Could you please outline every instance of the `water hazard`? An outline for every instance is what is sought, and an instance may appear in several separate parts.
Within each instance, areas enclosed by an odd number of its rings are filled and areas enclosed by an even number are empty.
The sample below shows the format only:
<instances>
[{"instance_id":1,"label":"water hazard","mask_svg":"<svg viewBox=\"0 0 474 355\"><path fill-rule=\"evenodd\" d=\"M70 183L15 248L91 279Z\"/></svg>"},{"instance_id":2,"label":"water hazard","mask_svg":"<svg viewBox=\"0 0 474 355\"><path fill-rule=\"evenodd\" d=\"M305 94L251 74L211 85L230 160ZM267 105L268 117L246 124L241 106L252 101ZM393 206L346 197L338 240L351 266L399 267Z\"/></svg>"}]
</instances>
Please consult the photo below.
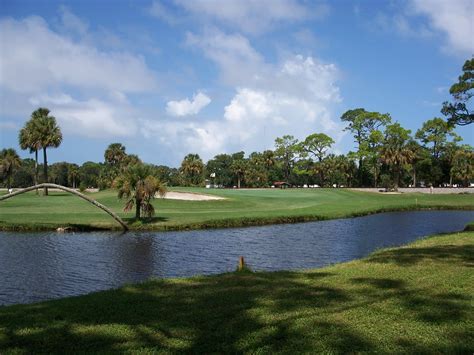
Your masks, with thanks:
<instances>
[{"instance_id":1,"label":"water hazard","mask_svg":"<svg viewBox=\"0 0 474 355\"><path fill-rule=\"evenodd\" d=\"M379 248L404 244L427 235L461 230L467 223L474 220L474 211L417 211L378 214L364 217L295 224L242 228L178 232L131 232L124 234L110 232L62 234L51 232L34 233L0 232L0 305L27 303L89 293L95 291L119 287L124 284L144 281L150 278L177 277L220 273L235 270L240 255L245 256L246 262L255 270L278 270L314 268L362 257Z\"/></svg>"}]
</instances>

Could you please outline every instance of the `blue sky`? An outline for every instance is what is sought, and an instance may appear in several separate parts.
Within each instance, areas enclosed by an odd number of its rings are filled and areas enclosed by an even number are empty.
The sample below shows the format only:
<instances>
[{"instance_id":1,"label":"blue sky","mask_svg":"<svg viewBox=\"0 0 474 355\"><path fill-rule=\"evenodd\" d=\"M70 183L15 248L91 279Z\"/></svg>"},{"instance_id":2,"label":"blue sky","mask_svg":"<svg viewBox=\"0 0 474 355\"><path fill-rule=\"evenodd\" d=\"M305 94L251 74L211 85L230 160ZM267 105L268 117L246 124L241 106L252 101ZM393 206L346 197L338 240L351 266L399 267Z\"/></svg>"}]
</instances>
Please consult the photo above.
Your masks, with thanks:
<instances>
[{"instance_id":1,"label":"blue sky","mask_svg":"<svg viewBox=\"0 0 474 355\"><path fill-rule=\"evenodd\" d=\"M334 153L346 152L354 148L351 137L343 128L340 117L346 110L359 107L391 114L393 119L415 132L425 120L439 116L442 102L450 99L449 88L460 73L462 65L474 52L474 6L471 0L345 1L249 0L232 1L202 0L106 1L0 0L0 148L15 147L18 151L17 132L37 107L48 107L63 129L64 141L60 148L50 151L50 161L102 161L105 148L112 142L122 142L130 153L138 154L145 162L178 166L184 155L191 152L200 154L206 160L219 153L244 150L247 154L271 148L276 137L289 133L302 140L311 133L324 132L336 139ZM467 143L474 144L472 128L464 127L457 130Z\"/></svg>"}]
</instances>

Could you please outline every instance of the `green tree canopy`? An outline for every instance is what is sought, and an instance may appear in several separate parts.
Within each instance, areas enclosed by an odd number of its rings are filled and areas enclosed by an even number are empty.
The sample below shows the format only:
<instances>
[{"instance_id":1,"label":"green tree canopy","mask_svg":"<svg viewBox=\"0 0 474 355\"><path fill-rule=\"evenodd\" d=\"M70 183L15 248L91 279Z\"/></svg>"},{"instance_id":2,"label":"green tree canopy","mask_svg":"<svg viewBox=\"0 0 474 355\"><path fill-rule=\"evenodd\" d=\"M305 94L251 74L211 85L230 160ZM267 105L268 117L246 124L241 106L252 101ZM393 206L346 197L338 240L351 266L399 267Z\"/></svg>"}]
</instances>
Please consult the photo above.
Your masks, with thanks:
<instances>
[{"instance_id":1,"label":"green tree canopy","mask_svg":"<svg viewBox=\"0 0 474 355\"><path fill-rule=\"evenodd\" d=\"M39 108L32 113L32 129L38 137L39 143L43 151L43 165L45 182L48 182L47 148L56 148L62 143L62 133L56 121L55 117L49 115L50 111L46 108ZM46 186L44 189L44 194L48 196L48 190Z\"/></svg>"},{"instance_id":2,"label":"green tree canopy","mask_svg":"<svg viewBox=\"0 0 474 355\"><path fill-rule=\"evenodd\" d=\"M358 151L357 151L359 163L359 184L363 185L363 162L367 152L369 145L368 141L372 132L376 130L379 130L391 122L391 116L387 113L383 114L378 112L371 112L367 111L363 108L356 108L345 112L340 119L348 125L344 130L353 133L354 141L357 145Z\"/></svg>"},{"instance_id":3,"label":"green tree canopy","mask_svg":"<svg viewBox=\"0 0 474 355\"><path fill-rule=\"evenodd\" d=\"M12 177L16 169L21 166L21 160L16 151L12 148L8 148L0 151L0 175L2 179L8 188L12 187Z\"/></svg>"},{"instance_id":4,"label":"green tree canopy","mask_svg":"<svg viewBox=\"0 0 474 355\"><path fill-rule=\"evenodd\" d=\"M474 94L474 57L469 60L466 60L462 68L463 72L458 78L458 82L453 84L450 89L450 93L453 97L454 101L453 103L448 102L444 102L441 112L448 118L448 123L451 125L467 125L474 122L474 113L470 107L470 100Z\"/></svg>"},{"instance_id":5,"label":"green tree canopy","mask_svg":"<svg viewBox=\"0 0 474 355\"><path fill-rule=\"evenodd\" d=\"M327 135L323 133L315 133L308 136L301 144L301 149L311 157L317 158L320 163L325 156L327 152L335 142L332 138Z\"/></svg>"},{"instance_id":6,"label":"green tree canopy","mask_svg":"<svg viewBox=\"0 0 474 355\"><path fill-rule=\"evenodd\" d=\"M124 146L120 143L111 143L107 148L104 153L104 155L105 163L110 165L111 167L118 168L120 167L127 155L125 146Z\"/></svg>"},{"instance_id":7,"label":"green tree canopy","mask_svg":"<svg viewBox=\"0 0 474 355\"><path fill-rule=\"evenodd\" d=\"M434 158L438 159L448 140L448 138L452 138L456 143L462 139L458 135L453 132L453 126L450 126L447 122L440 118L434 118L425 122L424 122L422 127L416 133L415 137L419 140L426 145L431 147L432 154Z\"/></svg>"},{"instance_id":8,"label":"green tree canopy","mask_svg":"<svg viewBox=\"0 0 474 355\"><path fill-rule=\"evenodd\" d=\"M288 181L292 167L294 161L297 156L299 149L298 140L291 135L284 135L283 137L279 137L275 139L275 154L278 159L282 162L285 179Z\"/></svg>"},{"instance_id":9,"label":"green tree canopy","mask_svg":"<svg viewBox=\"0 0 474 355\"><path fill-rule=\"evenodd\" d=\"M394 186L396 191L400 183L400 174L403 165L411 163L413 157L413 153L408 144L411 138L410 135L411 131L403 128L399 123L394 123L386 127L384 143L381 149L381 158L391 169L394 176Z\"/></svg>"},{"instance_id":10,"label":"green tree canopy","mask_svg":"<svg viewBox=\"0 0 474 355\"><path fill-rule=\"evenodd\" d=\"M204 177L204 164L202 160L198 154L189 154L182 160L180 171L184 178L186 184L194 186L198 186L202 184Z\"/></svg>"},{"instance_id":11,"label":"green tree canopy","mask_svg":"<svg viewBox=\"0 0 474 355\"><path fill-rule=\"evenodd\" d=\"M118 191L118 197L121 199L126 199L124 210L125 212L132 210L135 206L135 218L139 220L142 216L151 217L155 214L155 210L151 202L157 195L163 196L166 192L165 186L154 176L151 167L142 163L139 163L134 165L129 165L116 179L113 185Z\"/></svg>"}]
</instances>

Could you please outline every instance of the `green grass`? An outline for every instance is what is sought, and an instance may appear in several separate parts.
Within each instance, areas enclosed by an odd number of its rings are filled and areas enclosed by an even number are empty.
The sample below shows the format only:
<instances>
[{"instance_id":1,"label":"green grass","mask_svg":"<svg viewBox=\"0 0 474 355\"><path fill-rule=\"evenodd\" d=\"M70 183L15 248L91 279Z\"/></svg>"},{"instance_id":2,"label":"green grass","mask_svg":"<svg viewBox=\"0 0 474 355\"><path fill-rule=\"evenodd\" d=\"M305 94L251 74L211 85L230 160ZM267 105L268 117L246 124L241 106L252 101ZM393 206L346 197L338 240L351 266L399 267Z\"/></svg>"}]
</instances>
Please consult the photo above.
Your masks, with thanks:
<instances>
[{"instance_id":1,"label":"green grass","mask_svg":"<svg viewBox=\"0 0 474 355\"><path fill-rule=\"evenodd\" d=\"M146 222L134 221L132 212L127 214L122 211L123 201L118 200L114 191L110 190L89 195L114 210L136 229L175 230L254 225L276 223L299 222L313 220L356 216L385 211L408 210L424 208L445 209L474 209L474 197L468 194L457 195L402 194L390 195L353 191L345 189L295 189L281 190L277 189L257 190L210 190L195 188L182 188L177 190L213 194L226 197L226 200L202 201L184 201L159 199L155 201L156 217ZM110 216L79 198L63 192L53 192L47 197L37 196L32 192L0 202L0 229L54 229L58 227L73 226L80 228L121 228Z\"/></svg>"},{"instance_id":2,"label":"green grass","mask_svg":"<svg viewBox=\"0 0 474 355\"><path fill-rule=\"evenodd\" d=\"M141 353L161 352L224 353L349 353L362 351L389 353L472 353L474 346L474 273L474 231L437 236L418 241L405 247L381 250L364 259L320 269L298 272L251 273L247 272L181 279L156 280L83 296L28 305L0 307L0 353L75 352L110 352L125 351Z\"/></svg>"}]
</instances>

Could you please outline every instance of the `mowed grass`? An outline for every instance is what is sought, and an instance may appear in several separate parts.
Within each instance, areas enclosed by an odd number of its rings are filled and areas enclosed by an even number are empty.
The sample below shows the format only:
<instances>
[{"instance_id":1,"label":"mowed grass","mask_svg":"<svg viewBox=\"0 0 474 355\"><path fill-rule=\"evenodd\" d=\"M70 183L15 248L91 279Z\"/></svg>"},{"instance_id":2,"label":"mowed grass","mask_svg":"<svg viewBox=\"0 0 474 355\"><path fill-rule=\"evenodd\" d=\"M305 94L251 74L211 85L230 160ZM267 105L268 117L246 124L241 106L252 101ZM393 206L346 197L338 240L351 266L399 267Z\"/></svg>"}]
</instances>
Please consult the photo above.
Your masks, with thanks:
<instances>
[{"instance_id":1,"label":"mowed grass","mask_svg":"<svg viewBox=\"0 0 474 355\"><path fill-rule=\"evenodd\" d=\"M474 196L466 194L435 195L423 194L407 194L391 195L353 191L345 189L300 189L210 190L195 188L179 188L173 190L212 194L227 198L225 200L203 201L190 201L155 199L154 203L156 211L155 217L144 222L133 220L133 212L123 213L124 202L118 199L114 190L108 190L88 195L115 211L129 223L131 228L164 230L171 229L191 229L253 225L275 223L298 222L312 220L356 216L377 212L426 208L474 209ZM50 229L67 226L103 228L121 228L118 224L107 214L79 198L63 192L52 192L48 197L38 196L32 192L0 202L0 229Z\"/></svg>"},{"instance_id":2,"label":"mowed grass","mask_svg":"<svg viewBox=\"0 0 474 355\"><path fill-rule=\"evenodd\" d=\"M0 307L0 353L35 353L106 352L163 353L178 352L201 353L351 353L360 351L390 353L472 353L474 346L474 311L473 306L474 284L474 231L426 238L404 247L381 250L364 259L320 269L298 272L251 273L247 272L181 279L155 280L114 290L36 304Z\"/></svg>"}]
</instances>

